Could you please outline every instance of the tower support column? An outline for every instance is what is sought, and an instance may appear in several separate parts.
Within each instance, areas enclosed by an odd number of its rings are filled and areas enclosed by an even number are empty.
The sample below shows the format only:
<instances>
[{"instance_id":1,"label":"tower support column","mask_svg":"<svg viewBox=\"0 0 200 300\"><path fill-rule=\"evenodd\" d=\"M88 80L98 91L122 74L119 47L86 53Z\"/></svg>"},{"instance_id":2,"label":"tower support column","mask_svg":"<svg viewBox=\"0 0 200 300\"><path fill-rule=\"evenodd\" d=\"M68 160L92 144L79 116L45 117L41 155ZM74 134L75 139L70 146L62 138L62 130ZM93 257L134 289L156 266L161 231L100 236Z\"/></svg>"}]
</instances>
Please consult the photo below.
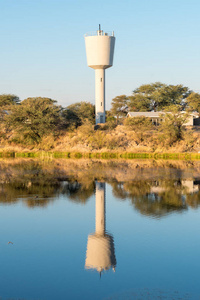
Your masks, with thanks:
<instances>
[{"instance_id":1,"label":"tower support column","mask_svg":"<svg viewBox=\"0 0 200 300\"><path fill-rule=\"evenodd\" d=\"M105 123L105 69L95 69L95 110L96 120L96 124L101 123Z\"/></svg>"},{"instance_id":2,"label":"tower support column","mask_svg":"<svg viewBox=\"0 0 200 300\"><path fill-rule=\"evenodd\" d=\"M96 230L96 234L101 235L103 236L105 233L105 182L96 182Z\"/></svg>"}]
</instances>

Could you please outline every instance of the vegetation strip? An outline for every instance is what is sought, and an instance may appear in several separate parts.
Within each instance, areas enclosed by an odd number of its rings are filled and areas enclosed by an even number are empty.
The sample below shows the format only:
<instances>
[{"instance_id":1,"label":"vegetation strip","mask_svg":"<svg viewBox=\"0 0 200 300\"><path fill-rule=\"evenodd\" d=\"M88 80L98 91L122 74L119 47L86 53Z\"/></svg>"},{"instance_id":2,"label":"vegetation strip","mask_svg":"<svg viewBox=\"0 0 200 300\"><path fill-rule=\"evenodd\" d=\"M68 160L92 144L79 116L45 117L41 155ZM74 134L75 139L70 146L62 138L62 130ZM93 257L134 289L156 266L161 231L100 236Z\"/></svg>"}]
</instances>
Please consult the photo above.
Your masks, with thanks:
<instances>
[{"instance_id":1,"label":"vegetation strip","mask_svg":"<svg viewBox=\"0 0 200 300\"><path fill-rule=\"evenodd\" d=\"M9 94L0 95L0 144L2 152L12 152L16 153L23 152L36 152L41 151L50 152L70 152L66 156L80 158L91 152L91 158L96 153L101 152L100 158L119 158L122 156L126 158L137 158L138 153L142 153L142 156L149 158L150 153L199 153L200 149L200 94L194 92L187 87L180 84L176 85L169 85L158 82L142 85L133 91L132 95L128 96L125 95L117 96L111 101L111 109L106 112L106 122L101 124L95 125L95 108L94 104L87 102L78 102L65 107L58 105L56 100L45 97L30 97L21 101L18 96ZM26 154L30 157L38 154ZM12 157L17 154L6 154Z\"/></svg>"},{"instance_id":2,"label":"vegetation strip","mask_svg":"<svg viewBox=\"0 0 200 300\"><path fill-rule=\"evenodd\" d=\"M71 159L69 158L78 159L82 159L80 158L87 159L142 159L165 159L170 160L168 159L179 160L199 160L200 158L200 153L136 153L126 152L122 153L98 152L91 153L91 152L86 153L76 152L46 152L42 151L40 152L0 152L0 158L36 158L45 159L62 158Z\"/></svg>"}]
</instances>

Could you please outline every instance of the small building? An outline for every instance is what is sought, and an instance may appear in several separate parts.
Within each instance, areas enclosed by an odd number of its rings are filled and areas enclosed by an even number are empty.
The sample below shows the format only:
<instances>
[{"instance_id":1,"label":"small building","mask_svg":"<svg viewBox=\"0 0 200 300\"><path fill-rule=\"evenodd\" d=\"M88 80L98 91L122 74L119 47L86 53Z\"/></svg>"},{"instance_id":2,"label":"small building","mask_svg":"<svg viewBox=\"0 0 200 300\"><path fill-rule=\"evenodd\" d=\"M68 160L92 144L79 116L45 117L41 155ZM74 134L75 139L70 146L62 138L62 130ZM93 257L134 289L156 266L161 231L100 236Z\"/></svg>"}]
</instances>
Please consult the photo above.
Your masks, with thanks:
<instances>
[{"instance_id":1,"label":"small building","mask_svg":"<svg viewBox=\"0 0 200 300\"><path fill-rule=\"evenodd\" d=\"M132 117L130 118L137 117L146 117L151 119L153 124L157 125L162 121L162 117L161 117L163 113L164 112L128 112L127 117Z\"/></svg>"},{"instance_id":2,"label":"small building","mask_svg":"<svg viewBox=\"0 0 200 300\"><path fill-rule=\"evenodd\" d=\"M158 126L163 119L165 114L168 113L168 114L171 112L165 112L161 111L157 112L151 111L153 112L128 112L127 117L146 117L151 119L153 124L157 126L157 124ZM198 126L200 125L200 121L199 114L195 112L194 113L190 113L187 121L185 124L185 126ZM184 111L181 113L185 113Z\"/></svg>"}]
</instances>

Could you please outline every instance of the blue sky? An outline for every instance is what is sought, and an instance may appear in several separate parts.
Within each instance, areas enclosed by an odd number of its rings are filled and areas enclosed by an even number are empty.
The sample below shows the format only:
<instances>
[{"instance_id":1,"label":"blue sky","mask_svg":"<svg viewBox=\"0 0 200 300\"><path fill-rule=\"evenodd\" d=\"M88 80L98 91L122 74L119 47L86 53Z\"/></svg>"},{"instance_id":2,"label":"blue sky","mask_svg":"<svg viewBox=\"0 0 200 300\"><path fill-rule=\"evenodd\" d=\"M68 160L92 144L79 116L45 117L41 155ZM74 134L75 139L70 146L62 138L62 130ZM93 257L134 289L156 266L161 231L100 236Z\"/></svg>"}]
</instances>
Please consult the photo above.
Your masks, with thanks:
<instances>
[{"instance_id":1,"label":"blue sky","mask_svg":"<svg viewBox=\"0 0 200 300\"><path fill-rule=\"evenodd\" d=\"M84 39L84 33L97 30L100 22L103 30L108 31L115 30L116 42L113 67L106 71L106 105L109 109L112 98L122 94L131 95L132 91L142 84L158 81L169 84L182 84L196 91L200 91L199 75L200 65L200 0L194 0L131 0L117 1L107 0L98 1L62 0L0 0L0 93L15 93L22 100L28 97L43 96L50 97L57 100L59 104L65 107L72 103L80 101L89 101L94 103L94 70L87 67Z\"/></svg>"}]
</instances>

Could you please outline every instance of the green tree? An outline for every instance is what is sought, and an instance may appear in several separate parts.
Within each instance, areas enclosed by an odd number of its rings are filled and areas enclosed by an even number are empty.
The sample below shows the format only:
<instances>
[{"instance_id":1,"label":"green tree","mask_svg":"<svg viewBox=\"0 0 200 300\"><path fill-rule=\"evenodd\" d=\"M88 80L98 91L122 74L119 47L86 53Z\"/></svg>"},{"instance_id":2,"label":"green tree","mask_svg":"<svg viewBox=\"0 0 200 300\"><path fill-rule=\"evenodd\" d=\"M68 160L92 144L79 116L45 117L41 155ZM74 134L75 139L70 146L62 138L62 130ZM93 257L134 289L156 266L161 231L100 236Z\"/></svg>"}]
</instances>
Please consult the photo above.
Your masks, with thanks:
<instances>
[{"instance_id":1,"label":"green tree","mask_svg":"<svg viewBox=\"0 0 200 300\"><path fill-rule=\"evenodd\" d=\"M125 95L120 95L122 96L118 96L113 99L112 100L111 105L111 109L110 111L113 116L116 117L116 122L118 125L119 121L119 118L123 118L122 119L127 115L128 109L128 105L127 105L129 100L127 96Z\"/></svg>"},{"instance_id":2,"label":"green tree","mask_svg":"<svg viewBox=\"0 0 200 300\"><path fill-rule=\"evenodd\" d=\"M0 95L0 107L5 107L11 105L19 104L20 102L20 100L18 96L11 94L4 94Z\"/></svg>"},{"instance_id":3,"label":"green tree","mask_svg":"<svg viewBox=\"0 0 200 300\"><path fill-rule=\"evenodd\" d=\"M113 121L115 121L115 118L109 109L108 111L107 109L106 114L106 122Z\"/></svg>"},{"instance_id":4,"label":"green tree","mask_svg":"<svg viewBox=\"0 0 200 300\"><path fill-rule=\"evenodd\" d=\"M67 109L63 109L62 114L63 117L65 121L64 121L67 128L69 128L73 130L75 128L76 128L82 124L81 120L78 116L73 110L66 108Z\"/></svg>"},{"instance_id":5,"label":"green tree","mask_svg":"<svg viewBox=\"0 0 200 300\"><path fill-rule=\"evenodd\" d=\"M0 95L0 118L2 122L4 120L4 116L7 114L7 110L9 110L9 108L11 105L15 105L20 103L19 97L15 95L9 94L4 94Z\"/></svg>"},{"instance_id":6,"label":"green tree","mask_svg":"<svg viewBox=\"0 0 200 300\"><path fill-rule=\"evenodd\" d=\"M182 105L184 108L185 100L191 92L188 88L181 85L168 85L158 82L154 83L141 85L140 87L133 91L133 95L131 97L130 95L129 111L160 111L172 105Z\"/></svg>"},{"instance_id":7,"label":"green tree","mask_svg":"<svg viewBox=\"0 0 200 300\"><path fill-rule=\"evenodd\" d=\"M140 87L134 90L132 96L130 96L129 110L132 111L149 111L154 110L155 106L155 103L157 103L159 98L158 96L158 92L161 88L165 86L165 85L159 82L155 82L157 83L147 84L141 85Z\"/></svg>"},{"instance_id":8,"label":"green tree","mask_svg":"<svg viewBox=\"0 0 200 300\"><path fill-rule=\"evenodd\" d=\"M190 110L195 111L197 111L199 115L200 118L200 94L198 93L193 92L187 97L186 101L188 106Z\"/></svg>"},{"instance_id":9,"label":"green tree","mask_svg":"<svg viewBox=\"0 0 200 300\"><path fill-rule=\"evenodd\" d=\"M161 133L161 140L163 140L165 144L169 145L170 146L174 143L182 139L184 134L185 129L185 125L187 122L189 116L189 112L183 112L181 106L175 105L169 107L169 112L164 113L166 114L161 115L162 119L163 119L160 125L159 129Z\"/></svg>"},{"instance_id":10,"label":"green tree","mask_svg":"<svg viewBox=\"0 0 200 300\"><path fill-rule=\"evenodd\" d=\"M88 102L79 102L74 104L73 104L64 109L62 113L64 118L65 118L66 123L68 126L72 125L76 127L83 125L86 120L93 124L95 123L95 106L92 104Z\"/></svg>"},{"instance_id":11,"label":"green tree","mask_svg":"<svg viewBox=\"0 0 200 300\"><path fill-rule=\"evenodd\" d=\"M97 129L100 130L114 130L112 129L116 128L117 124L116 123L116 119L113 115L110 110L108 111L106 111L106 122L104 126L101 126Z\"/></svg>"},{"instance_id":12,"label":"green tree","mask_svg":"<svg viewBox=\"0 0 200 300\"><path fill-rule=\"evenodd\" d=\"M6 118L6 122L9 127L15 134L19 139L20 141L24 142L33 143L31 142L37 143L41 141L42 137L46 136L51 133L55 134L58 130L62 123L61 113L61 107L56 105L55 106L55 101L49 98L43 98L39 97L37 98L28 98L22 101L21 104L17 106L10 110L10 112Z\"/></svg>"},{"instance_id":13,"label":"green tree","mask_svg":"<svg viewBox=\"0 0 200 300\"><path fill-rule=\"evenodd\" d=\"M180 84L178 85L170 85L164 86L158 91L159 93L158 98L161 99L162 99L160 104L158 100L158 106L160 105L161 107L161 109L168 107L168 108L172 105L178 105L182 107L183 110L185 107L185 99L189 96L191 92L188 87L184 87L184 86Z\"/></svg>"}]
</instances>

